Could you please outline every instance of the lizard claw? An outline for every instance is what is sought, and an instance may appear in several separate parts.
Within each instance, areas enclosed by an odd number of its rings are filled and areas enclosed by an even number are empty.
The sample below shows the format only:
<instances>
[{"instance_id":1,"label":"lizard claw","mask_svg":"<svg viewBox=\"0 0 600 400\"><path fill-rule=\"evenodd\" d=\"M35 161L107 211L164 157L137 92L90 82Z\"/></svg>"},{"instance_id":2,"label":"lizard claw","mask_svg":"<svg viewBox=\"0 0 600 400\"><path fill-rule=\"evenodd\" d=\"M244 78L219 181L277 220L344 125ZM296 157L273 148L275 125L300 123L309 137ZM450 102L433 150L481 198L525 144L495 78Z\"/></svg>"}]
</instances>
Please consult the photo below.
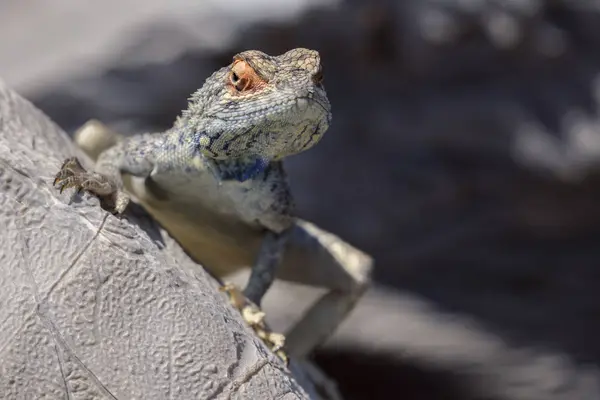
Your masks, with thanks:
<instances>
[{"instance_id":1,"label":"lizard claw","mask_svg":"<svg viewBox=\"0 0 600 400\"><path fill-rule=\"evenodd\" d=\"M284 349L285 341L285 336L278 333L272 332L265 322L265 313L257 306L251 302L245 297L240 289L231 283L227 283L218 290L227 293L231 304L241 313L243 318L267 347L288 365L289 359Z\"/></svg>"},{"instance_id":2,"label":"lizard claw","mask_svg":"<svg viewBox=\"0 0 600 400\"><path fill-rule=\"evenodd\" d=\"M288 367L290 362L289 358L285 350L285 336L279 333L272 332L268 327L264 321L265 313L261 310L244 296L241 290L231 283L227 283L218 289L228 294L230 302L242 315L243 318L267 347L283 361ZM295 362L302 366L309 380L314 384L316 389L328 400L341 400L343 399L337 387L337 384L329 378L315 365L311 362L305 359L295 359Z\"/></svg>"},{"instance_id":3,"label":"lizard claw","mask_svg":"<svg viewBox=\"0 0 600 400\"><path fill-rule=\"evenodd\" d=\"M73 157L64 160L60 168L53 181L53 186L57 186L57 183L61 182L81 172L85 172L85 169L82 167L77 158Z\"/></svg>"},{"instance_id":4,"label":"lizard claw","mask_svg":"<svg viewBox=\"0 0 600 400\"><path fill-rule=\"evenodd\" d=\"M60 169L56 174L53 181L53 186L59 186L59 192L61 193L68 188L75 187L79 193L86 185L86 175L88 175L87 171L82 167L78 159L74 157L65 159Z\"/></svg>"}]
</instances>

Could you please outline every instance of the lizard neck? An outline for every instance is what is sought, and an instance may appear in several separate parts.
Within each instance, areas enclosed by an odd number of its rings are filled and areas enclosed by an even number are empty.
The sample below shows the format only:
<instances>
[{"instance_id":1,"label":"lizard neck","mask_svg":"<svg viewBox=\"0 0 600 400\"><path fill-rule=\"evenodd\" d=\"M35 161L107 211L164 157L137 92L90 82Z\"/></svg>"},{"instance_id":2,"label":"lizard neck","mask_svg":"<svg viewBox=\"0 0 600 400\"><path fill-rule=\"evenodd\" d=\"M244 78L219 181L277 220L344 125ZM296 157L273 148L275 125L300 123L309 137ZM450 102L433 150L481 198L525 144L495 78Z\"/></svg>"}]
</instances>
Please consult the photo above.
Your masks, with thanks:
<instances>
[{"instance_id":1,"label":"lizard neck","mask_svg":"<svg viewBox=\"0 0 600 400\"><path fill-rule=\"evenodd\" d=\"M223 159L219 160L215 159L209 159L213 167L222 180L236 180L242 182L251 179L260 177L267 174L274 163L279 161L270 161L257 156L248 156L246 157L231 159Z\"/></svg>"},{"instance_id":2,"label":"lizard neck","mask_svg":"<svg viewBox=\"0 0 600 400\"><path fill-rule=\"evenodd\" d=\"M215 174L217 179L224 180L236 180L242 182L257 177L267 170L273 161L259 155L250 154L240 157L230 157L222 159L218 159L208 152L209 154L204 153L201 149L202 144L198 138L201 136L196 131L195 126L191 125L188 119L180 116L175 122L174 126L174 130L177 134L180 142L186 138L197 146L199 151L204 154L206 162L208 163Z\"/></svg>"}]
</instances>

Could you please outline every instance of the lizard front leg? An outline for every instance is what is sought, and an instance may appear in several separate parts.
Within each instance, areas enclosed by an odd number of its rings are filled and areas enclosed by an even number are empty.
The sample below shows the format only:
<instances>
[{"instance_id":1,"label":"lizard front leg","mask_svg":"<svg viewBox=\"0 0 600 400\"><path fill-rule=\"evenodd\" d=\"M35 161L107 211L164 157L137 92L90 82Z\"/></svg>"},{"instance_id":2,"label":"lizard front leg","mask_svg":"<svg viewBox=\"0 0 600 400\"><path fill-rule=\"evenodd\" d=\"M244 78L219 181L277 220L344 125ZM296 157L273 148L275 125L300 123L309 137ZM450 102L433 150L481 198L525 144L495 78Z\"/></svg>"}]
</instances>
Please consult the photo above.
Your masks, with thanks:
<instances>
[{"instance_id":1,"label":"lizard front leg","mask_svg":"<svg viewBox=\"0 0 600 400\"><path fill-rule=\"evenodd\" d=\"M281 261L285 249L285 245L289 237L290 230L288 229L280 233L269 231L265 233L256 261L253 267L248 281L243 293L248 299L258 306L261 306L262 298L271 286L275 279L277 268Z\"/></svg>"},{"instance_id":2,"label":"lizard front leg","mask_svg":"<svg viewBox=\"0 0 600 400\"><path fill-rule=\"evenodd\" d=\"M153 169L153 159L147 150L151 145L152 135L145 135L133 139L120 142L101 153L93 171L88 171L84 169L78 159L74 157L65 160L55 177L53 184L58 186L61 192L66 189L73 187L80 191L84 190L98 197L103 203L107 203L115 214L122 214L130 201L130 196L125 192L121 173L125 173L135 176L149 176Z\"/></svg>"},{"instance_id":3,"label":"lizard front leg","mask_svg":"<svg viewBox=\"0 0 600 400\"><path fill-rule=\"evenodd\" d=\"M285 336L271 331L265 322L265 314L260 307L262 299L275 280L277 268L280 264L291 231L288 229L280 233L267 231L263 240L256 260L245 288L241 293L234 284L226 284L221 289L229 294L232 305L239 310L245 320L270 349L280 357L284 362L288 363L288 356L284 350Z\"/></svg>"},{"instance_id":4,"label":"lizard front leg","mask_svg":"<svg viewBox=\"0 0 600 400\"><path fill-rule=\"evenodd\" d=\"M281 163L273 163L257 175L251 190L261 193L260 198L271 198L272 202L266 209L264 203L259 207L252 202L245 204L245 209L249 216L254 215L259 223L263 226L264 232L261 244L252 266L249 279L243 291L239 291L232 285L225 285L224 290L230 293L231 302L242 314L245 320L274 352L287 362L287 356L283 350L285 336L271 332L264 320L265 315L260 308L264 296L274 282L289 240L295 218L292 215L293 203L291 199L289 189ZM234 172L239 171L247 171L252 164L251 159L246 162L235 162L228 165L226 169ZM254 197L251 193L248 197Z\"/></svg>"}]
</instances>

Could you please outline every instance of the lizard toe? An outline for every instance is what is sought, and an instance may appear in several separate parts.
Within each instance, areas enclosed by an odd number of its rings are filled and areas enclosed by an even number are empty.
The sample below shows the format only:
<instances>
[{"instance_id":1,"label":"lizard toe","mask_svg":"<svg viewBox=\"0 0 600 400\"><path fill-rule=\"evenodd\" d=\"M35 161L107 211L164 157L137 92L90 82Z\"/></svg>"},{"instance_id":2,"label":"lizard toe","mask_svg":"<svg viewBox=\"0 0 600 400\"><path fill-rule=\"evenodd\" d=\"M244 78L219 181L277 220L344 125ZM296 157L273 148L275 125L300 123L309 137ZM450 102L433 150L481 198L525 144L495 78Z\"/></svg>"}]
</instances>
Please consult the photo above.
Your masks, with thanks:
<instances>
[{"instance_id":1,"label":"lizard toe","mask_svg":"<svg viewBox=\"0 0 600 400\"><path fill-rule=\"evenodd\" d=\"M272 332L265 321L265 313L257 306L245 297L241 290L235 284L227 283L218 289L223 292L227 293L230 302L241 314L244 320L269 349L281 359L287 365L289 361L288 356L284 349L285 341L285 337L283 334Z\"/></svg>"}]
</instances>

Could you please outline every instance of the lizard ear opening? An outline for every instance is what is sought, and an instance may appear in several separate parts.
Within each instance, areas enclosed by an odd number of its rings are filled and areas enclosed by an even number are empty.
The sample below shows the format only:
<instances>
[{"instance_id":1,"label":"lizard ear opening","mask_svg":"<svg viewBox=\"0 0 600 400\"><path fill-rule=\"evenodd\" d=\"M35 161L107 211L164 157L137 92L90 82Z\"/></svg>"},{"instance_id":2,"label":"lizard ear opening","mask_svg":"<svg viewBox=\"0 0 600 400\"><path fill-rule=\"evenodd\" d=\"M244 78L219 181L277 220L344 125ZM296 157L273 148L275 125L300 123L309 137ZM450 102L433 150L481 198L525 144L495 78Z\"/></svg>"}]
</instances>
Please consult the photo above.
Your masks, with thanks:
<instances>
[{"instance_id":1,"label":"lizard ear opening","mask_svg":"<svg viewBox=\"0 0 600 400\"><path fill-rule=\"evenodd\" d=\"M263 79L261 79L253 68L244 60L235 60L231 68L229 78L231 86L237 91L240 92L248 91L259 87L266 83Z\"/></svg>"}]
</instances>

